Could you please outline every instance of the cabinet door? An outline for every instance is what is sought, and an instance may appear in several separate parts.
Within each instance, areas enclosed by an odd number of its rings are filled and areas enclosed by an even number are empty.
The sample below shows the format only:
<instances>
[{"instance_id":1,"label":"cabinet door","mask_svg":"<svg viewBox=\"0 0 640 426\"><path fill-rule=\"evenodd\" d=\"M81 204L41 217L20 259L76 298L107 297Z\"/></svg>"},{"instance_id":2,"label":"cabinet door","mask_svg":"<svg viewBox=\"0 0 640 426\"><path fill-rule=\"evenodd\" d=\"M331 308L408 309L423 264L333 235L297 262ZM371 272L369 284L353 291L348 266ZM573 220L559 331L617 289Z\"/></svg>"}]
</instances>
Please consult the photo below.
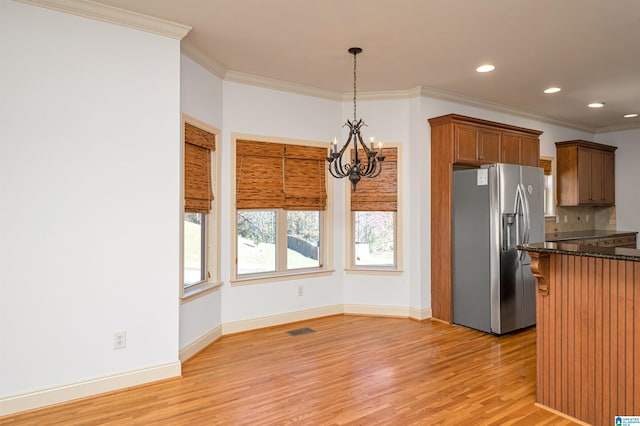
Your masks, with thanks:
<instances>
[{"instance_id":1,"label":"cabinet door","mask_svg":"<svg viewBox=\"0 0 640 426\"><path fill-rule=\"evenodd\" d=\"M503 163L516 164L520 164L520 137L504 133L502 141L502 156L501 160Z\"/></svg>"},{"instance_id":2,"label":"cabinet door","mask_svg":"<svg viewBox=\"0 0 640 426\"><path fill-rule=\"evenodd\" d=\"M478 159L483 163L491 164L500 162L500 145L501 133L482 129L479 132Z\"/></svg>"},{"instance_id":3,"label":"cabinet door","mask_svg":"<svg viewBox=\"0 0 640 426\"><path fill-rule=\"evenodd\" d=\"M592 169L591 162L591 150L583 147L577 147L577 175L578 197L578 204L591 204L591 193L590 189L591 183L591 173Z\"/></svg>"},{"instance_id":4,"label":"cabinet door","mask_svg":"<svg viewBox=\"0 0 640 426\"><path fill-rule=\"evenodd\" d=\"M602 198L604 203L608 205L615 205L615 177L614 154L613 152L603 152L603 157L602 161L603 167L602 190Z\"/></svg>"},{"instance_id":5,"label":"cabinet door","mask_svg":"<svg viewBox=\"0 0 640 426\"><path fill-rule=\"evenodd\" d=\"M477 153L478 139L478 131L476 128L456 125L454 129L454 145L455 149L454 162L471 163L477 163L478 159Z\"/></svg>"},{"instance_id":6,"label":"cabinet door","mask_svg":"<svg viewBox=\"0 0 640 426\"><path fill-rule=\"evenodd\" d=\"M603 151L597 150L591 150L591 168L590 191L590 201L593 203L603 203Z\"/></svg>"},{"instance_id":7,"label":"cabinet door","mask_svg":"<svg viewBox=\"0 0 640 426\"><path fill-rule=\"evenodd\" d=\"M527 166L539 167L539 140L532 138L522 138L520 142L520 164Z\"/></svg>"}]
</instances>

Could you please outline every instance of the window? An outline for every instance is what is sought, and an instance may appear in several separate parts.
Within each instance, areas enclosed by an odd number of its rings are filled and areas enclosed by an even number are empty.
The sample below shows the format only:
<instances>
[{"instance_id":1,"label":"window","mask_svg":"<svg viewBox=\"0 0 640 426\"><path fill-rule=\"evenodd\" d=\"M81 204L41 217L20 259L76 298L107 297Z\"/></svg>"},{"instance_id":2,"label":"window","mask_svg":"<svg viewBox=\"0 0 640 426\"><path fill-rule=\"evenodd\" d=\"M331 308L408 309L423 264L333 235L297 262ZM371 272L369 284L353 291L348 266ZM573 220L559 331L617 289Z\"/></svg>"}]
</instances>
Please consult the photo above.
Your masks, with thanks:
<instances>
[{"instance_id":1,"label":"window","mask_svg":"<svg viewBox=\"0 0 640 426\"><path fill-rule=\"evenodd\" d=\"M206 215L199 213L184 213L184 283L185 287L200 283L206 280L206 229Z\"/></svg>"},{"instance_id":2,"label":"window","mask_svg":"<svg viewBox=\"0 0 640 426\"><path fill-rule=\"evenodd\" d=\"M237 139L236 144L236 221L237 229L235 273L237 278L252 278L303 272L315 272L325 269L324 256L326 193L326 162L327 148L289 143L267 142Z\"/></svg>"},{"instance_id":3,"label":"window","mask_svg":"<svg viewBox=\"0 0 640 426\"><path fill-rule=\"evenodd\" d=\"M544 212L545 216L553 216L555 213L554 186L553 184L552 165L552 159L542 159L542 157L539 161L539 167L543 168L544 172Z\"/></svg>"},{"instance_id":4,"label":"window","mask_svg":"<svg viewBox=\"0 0 640 426\"><path fill-rule=\"evenodd\" d=\"M384 149L385 160L382 164L382 172L378 177L369 179L364 177L358 184L355 192L350 189L350 205L351 215L350 220L351 234L349 250L351 254L351 268L360 269L399 270L398 251L398 225L397 221L398 201L398 175L397 171L398 155L398 147L389 147Z\"/></svg>"},{"instance_id":5,"label":"window","mask_svg":"<svg viewBox=\"0 0 640 426\"><path fill-rule=\"evenodd\" d=\"M184 212L183 235L183 296L186 289L195 289L205 285L211 276L210 267L210 255L211 239L215 226L211 226L212 204L214 199L212 179L212 158L215 151L215 133L204 130L207 126L189 117L185 117L184 128Z\"/></svg>"}]
</instances>

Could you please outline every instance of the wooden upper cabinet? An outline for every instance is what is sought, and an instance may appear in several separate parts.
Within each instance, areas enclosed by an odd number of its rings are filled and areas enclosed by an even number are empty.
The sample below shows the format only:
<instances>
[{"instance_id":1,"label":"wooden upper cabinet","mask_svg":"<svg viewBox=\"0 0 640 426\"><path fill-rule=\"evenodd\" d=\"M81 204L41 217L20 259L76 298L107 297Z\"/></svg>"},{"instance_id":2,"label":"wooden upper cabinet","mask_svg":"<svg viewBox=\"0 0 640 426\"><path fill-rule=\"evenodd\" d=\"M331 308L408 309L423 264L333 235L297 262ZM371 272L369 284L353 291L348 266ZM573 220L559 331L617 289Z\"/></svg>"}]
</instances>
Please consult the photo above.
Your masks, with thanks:
<instances>
[{"instance_id":1,"label":"wooden upper cabinet","mask_svg":"<svg viewBox=\"0 0 640 426\"><path fill-rule=\"evenodd\" d=\"M522 137L520 144L520 165L539 167L540 153L540 142L538 138Z\"/></svg>"},{"instance_id":2,"label":"wooden upper cabinet","mask_svg":"<svg viewBox=\"0 0 640 426\"><path fill-rule=\"evenodd\" d=\"M500 145L501 133L476 127L460 125L454 126L454 162L459 163L475 165L496 163L500 162Z\"/></svg>"},{"instance_id":3,"label":"wooden upper cabinet","mask_svg":"<svg viewBox=\"0 0 640 426\"><path fill-rule=\"evenodd\" d=\"M455 162L470 163L476 163L478 160L478 134L477 129L464 126L455 126L454 143Z\"/></svg>"},{"instance_id":4,"label":"wooden upper cabinet","mask_svg":"<svg viewBox=\"0 0 640 426\"><path fill-rule=\"evenodd\" d=\"M516 164L520 164L520 138L513 135L505 134L503 138L502 145L502 155L501 160L503 163Z\"/></svg>"},{"instance_id":5,"label":"wooden upper cabinet","mask_svg":"<svg viewBox=\"0 0 640 426\"><path fill-rule=\"evenodd\" d=\"M479 146L481 150L481 154L479 155L479 159L481 162L490 164L500 162L501 135L499 132L483 129L479 129Z\"/></svg>"},{"instance_id":6,"label":"wooden upper cabinet","mask_svg":"<svg viewBox=\"0 0 640 426\"><path fill-rule=\"evenodd\" d=\"M502 136L502 148L501 163L517 164L538 167L539 165L539 139L516 134L507 133L505 132Z\"/></svg>"},{"instance_id":7,"label":"wooden upper cabinet","mask_svg":"<svg viewBox=\"0 0 640 426\"><path fill-rule=\"evenodd\" d=\"M614 154L616 147L580 140L556 142L558 205L563 206L593 205L606 206L615 206L615 173Z\"/></svg>"},{"instance_id":8,"label":"wooden upper cabinet","mask_svg":"<svg viewBox=\"0 0 640 426\"><path fill-rule=\"evenodd\" d=\"M606 205L615 205L615 165L614 152L607 151L603 151L603 156L602 160L603 164L602 191L602 199Z\"/></svg>"}]
</instances>

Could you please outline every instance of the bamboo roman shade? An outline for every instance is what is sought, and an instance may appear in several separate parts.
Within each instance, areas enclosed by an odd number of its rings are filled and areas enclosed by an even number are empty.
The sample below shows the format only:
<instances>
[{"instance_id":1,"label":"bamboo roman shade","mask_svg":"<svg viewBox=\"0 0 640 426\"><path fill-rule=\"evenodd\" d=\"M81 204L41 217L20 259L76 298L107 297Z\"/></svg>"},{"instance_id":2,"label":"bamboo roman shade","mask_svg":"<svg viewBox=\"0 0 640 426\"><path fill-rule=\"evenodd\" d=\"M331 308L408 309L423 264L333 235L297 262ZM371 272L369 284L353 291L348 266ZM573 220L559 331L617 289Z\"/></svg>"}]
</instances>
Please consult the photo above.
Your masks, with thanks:
<instances>
[{"instance_id":1,"label":"bamboo roman shade","mask_svg":"<svg viewBox=\"0 0 640 426\"><path fill-rule=\"evenodd\" d=\"M362 178L358 184L357 190L351 192L351 211L397 211L397 148L384 148L384 155L385 159L382 164L382 172L377 178ZM365 154L363 150L359 150L358 154L359 158L366 158Z\"/></svg>"},{"instance_id":2,"label":"bamboo roman shade","mask_svg":"<svg viewBox=\"0 0 640 426\"><path fill-rule=\"evenodd\" d=\"M185 123L184 178L185 212L203 213L207 214L211 209L211 202L214 198L212 189L211 174L211 151L215 150L215 135L198 128L188 123Z\"/></svg>"},{"instance_id":3,"label":"bamboo roman shade","mask_svg":"<svg viewBox=\"0 0 640 426\"><path fill-rule=\"evenodd\" d=\"M540 159L539 162L539 167L544 169L544 175L552 175L552 160Z\"/></svg>"},{"instance_id":4,"label":"bamboo roman shade","mask_svg":"<svg viewBox=\"0 0 640 426\"><path fill-rule=\"evenodd\" d=\"M326 188L325 177L327 149L325 148L295 145L287 144L285 148L284 164L285 176L284 182L285 200L284 208L288 210L324 210L326 205Z\"/></svg>"},{"instance_id":5,"label":"bamboo roman shade","mask_svg":"<svg viewBox=\"0 0 640 426\"><path fill-rule=\"evenodd\" d=\"M288 210L324 210L326 205L326 188L325 175L326 149L314 147L289 144L270 143L242 140L236 140L236 208L241 209L264 208L280 208Z\"/></svg>"}]
</instances>

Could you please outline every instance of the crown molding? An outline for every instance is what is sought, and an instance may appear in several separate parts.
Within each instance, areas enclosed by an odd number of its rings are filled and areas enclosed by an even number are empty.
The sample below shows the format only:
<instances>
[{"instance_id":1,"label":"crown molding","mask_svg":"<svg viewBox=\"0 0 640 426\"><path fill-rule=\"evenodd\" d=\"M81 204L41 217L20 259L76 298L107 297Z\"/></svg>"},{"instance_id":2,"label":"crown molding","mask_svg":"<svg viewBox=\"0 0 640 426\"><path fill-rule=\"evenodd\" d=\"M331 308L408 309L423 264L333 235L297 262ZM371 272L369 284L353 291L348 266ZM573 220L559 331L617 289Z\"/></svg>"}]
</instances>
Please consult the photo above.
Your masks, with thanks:
<instances>
[{"instance_id":1,"label":"crown molding","mask_svg":"<svg viewBox=\"0 0 640 426\"><path fill-rule=\"evenodd\" d=\"M88 18L119 25L180 40L191 30L190 26L176 23L158 18L127 10L106 5L88 0L17 0L19 2Z\"/></svg>"},{"instance_id":2,"label":"crown molding","mask_svg":"<svg viewBox=\"0 0 640 426\"><path fill-rule=\"evenodd\" d=\"M181 53L188 57L212 73L220 79L224 79L227 73L227 68L212 59L193 43L187 39L181 40Z\"/></svg>"},{"instance_id":3,"label":"crown molding","mask_svg":"<svg viewBox=\"0 0 640 426\"><path fill-rule=\"evenodd\" d=\"M613 126L598 128L596 132L597 134L613 132L629 130L635 130L640 129L640 121L638 121L632 124Z\"/></svg>"},{"instance_id":4,"label":"crown molding","mask_svg":"<svg viewBox=\"0 0 640 426\"><path fill-rule=\"evenodd\" d=\"M295 83L247 74L231 70L226 72L225 81L240 83L255 86L276 90L289 92L309 96L340 101L342 100L342 94L340 93Z\"/></svg>"},{"instance_id":5,"label":"crown molding","mask_svg":"<svg viewBox=\"0 0 640 426\"><path fill-rule=\"evenodd\" d=\"M402 90L380 91L364 92L358 93L357 100L369 101L376 100L385 100L404 99L408 99L419 96L415 89L411 89L409 90ZM353 92L349 93L344 93L342 96L342 101L345 102L349 101L353 101Z\"/></svg>"},{"instance_id":6,"label":"crown molding","mask_svg":"<svg viewBox=\"0 0 640 426\"><path fill-rule=\"evenodd\" d=\"M558 120L540 115L529 113L502 105L475 98L460 95L424 86L420 86L419 91L421 97L427 97L466 105L508 114L530 119L546 123L576 130L584 131L590 133L596 133L596 128L572 122Z\"/></svg>"}]
</instances>

